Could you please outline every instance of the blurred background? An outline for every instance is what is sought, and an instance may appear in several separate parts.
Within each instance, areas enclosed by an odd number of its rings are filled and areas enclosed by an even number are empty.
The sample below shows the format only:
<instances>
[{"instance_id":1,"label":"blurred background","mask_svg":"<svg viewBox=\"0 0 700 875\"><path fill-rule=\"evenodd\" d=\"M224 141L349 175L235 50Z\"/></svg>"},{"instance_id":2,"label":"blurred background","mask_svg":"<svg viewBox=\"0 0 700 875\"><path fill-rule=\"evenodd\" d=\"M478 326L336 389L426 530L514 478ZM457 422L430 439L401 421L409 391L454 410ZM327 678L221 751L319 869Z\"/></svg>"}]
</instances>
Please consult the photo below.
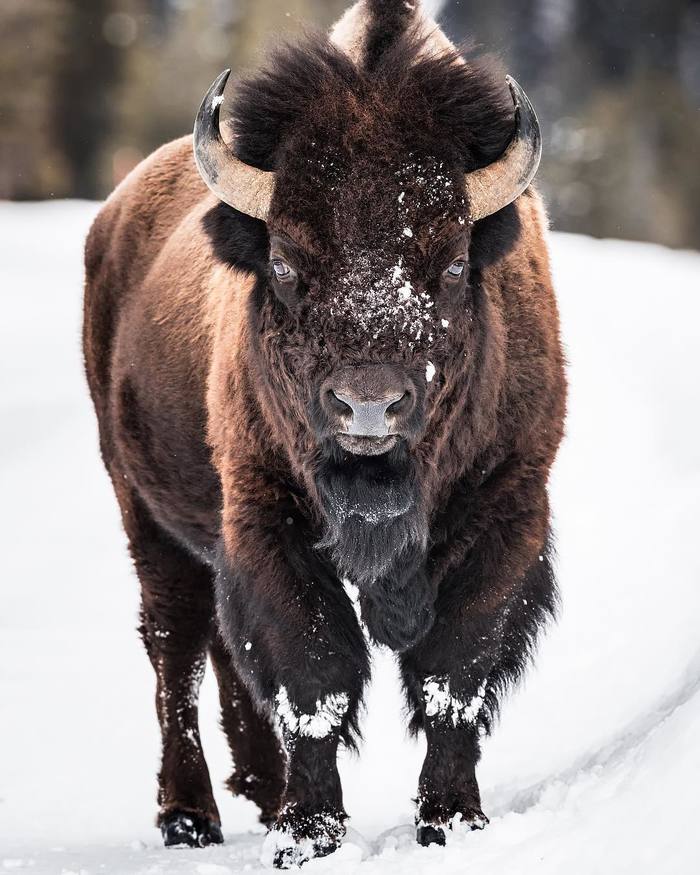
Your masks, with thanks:
<instances>
[{"instance_id":1,"label":"blurred background","mask_svg":"<svg viewBox=\"0 0 700 875\"><path fill-rule=\"evenodd\" d=\"M455 40L473 39L478 45L499 55L532 97L542 120L546 151L538 179L556 228L600 236L652 241L678 247L700 248L700 0L449 0L437 2L445 31ZM351 0L2 0L0 7L0 199L103 198L136 163L158 145L190 130L199 101L215 75L227 65L239 73L258 64L274 40L310 25L328 27Z\"/></svg>"}]
</instances>

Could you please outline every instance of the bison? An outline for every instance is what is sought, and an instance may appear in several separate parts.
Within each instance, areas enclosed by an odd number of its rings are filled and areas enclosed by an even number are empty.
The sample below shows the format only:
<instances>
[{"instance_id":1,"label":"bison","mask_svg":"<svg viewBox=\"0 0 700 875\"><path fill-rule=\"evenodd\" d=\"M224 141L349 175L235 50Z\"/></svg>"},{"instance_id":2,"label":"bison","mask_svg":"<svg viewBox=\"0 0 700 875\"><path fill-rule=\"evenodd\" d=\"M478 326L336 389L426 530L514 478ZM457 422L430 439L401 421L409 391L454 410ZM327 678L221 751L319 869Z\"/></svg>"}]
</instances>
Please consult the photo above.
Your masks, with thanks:
<instances>
[{"instance_id":1,"label":"bison","mask_svg":"<svg viewBox=\"0 0 700 875\"><path fill-rule=\"evenodd\" d=\"M417 842L444 844L453 822L479 830L486 824L475 774L481 735L490 729L503 690L519 677L558 598L550 560L547 479L564 428L565 380L541 199L530 185L541 155L538 120L523 90L486 60L460 54L416 3L360 0L330 33L276 49L265 67L236 84L227 124L218 122L228 73L220 75L202 102L193 134L164 146L139 165L106 201L87 238L84 353L104 461L114 486L142 593L141 634L157 679L156 707L162 735L158 822L166 845L221 843L220 821L198 731L197 698L207 658L211 659L219 684L223 725L235 765L227 787L258 804L280 869L332 852L343 839L346 819L336 761L339 743L356 744L358 711L370 672L369 642L386 645L397 654L414 731L426 733L428 750L418 783Z\"/></svg>"}]
</instances>

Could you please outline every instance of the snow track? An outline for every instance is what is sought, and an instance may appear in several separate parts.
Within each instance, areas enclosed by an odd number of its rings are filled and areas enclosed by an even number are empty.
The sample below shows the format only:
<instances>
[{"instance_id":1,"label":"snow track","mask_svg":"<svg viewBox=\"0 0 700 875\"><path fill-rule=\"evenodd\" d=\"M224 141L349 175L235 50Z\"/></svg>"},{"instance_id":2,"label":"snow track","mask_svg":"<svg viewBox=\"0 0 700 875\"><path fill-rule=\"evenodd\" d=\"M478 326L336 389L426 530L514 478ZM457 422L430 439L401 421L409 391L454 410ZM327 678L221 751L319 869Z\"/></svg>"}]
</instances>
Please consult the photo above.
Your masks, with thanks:
<instances>
[{"instance_id":1,"label":"snow track","mask_svg":"<svg viewBox=\"0 0 700 875\"><path fill-rule=\"evenodd\" d=\"M700 555L696 548L700 501L700 299L700 255L646 246L554 234L551 247L572 379L568 433L552 482L563 606L561 619L543 639L534 671L504 705L501 723L485 746L480 776L490 826L481 834L453 835L446 849L417 847L409 823L424 744L407 740L394 662L386 652L376 653L360 758L344 755L340 764L354 835L334 857L309 863L305 871L363 875L560 874L575 875L690 875L698 870L697 816L700 767ZM137 585L130 568L114 500L98 457L96 429L80 367L81 247L95 204L68 202L30 205L0 204L0 369L0 506L3 549L0 600L0 871L98 875L221 875L258 870L263 836L252 804L231 798L221 787L229 769L227 749L217 725L217 695L210 671L202 687L202 739L222 813L227 845L202 851L164 851L153 825L158 743L151 670L137 638Z\"/></svg>"}]
</instances>

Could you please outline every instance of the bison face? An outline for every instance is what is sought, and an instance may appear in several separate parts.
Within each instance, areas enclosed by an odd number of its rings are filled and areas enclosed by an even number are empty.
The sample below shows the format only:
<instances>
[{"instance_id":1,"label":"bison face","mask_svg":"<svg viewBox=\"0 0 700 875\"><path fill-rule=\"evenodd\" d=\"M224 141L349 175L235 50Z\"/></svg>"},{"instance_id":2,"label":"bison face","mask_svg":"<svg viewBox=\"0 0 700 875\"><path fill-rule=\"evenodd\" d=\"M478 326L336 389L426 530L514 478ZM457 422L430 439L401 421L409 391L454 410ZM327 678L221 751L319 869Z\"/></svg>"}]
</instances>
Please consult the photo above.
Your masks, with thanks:
<instances>
[{"instance_id":1,"label":"bison face","mask_svg":"<svg viewBox=\"0 0 700 875\"><path fill-rule=\"evenodd\" d=\"M470 310L468 250L469 228L458 166L451 174L441 162L428 158L382 163L378 154L361 161L332 161L321 151L314 162L306 150L302 168L291 167L278 177L274 216L270 220L270 246L263 333L269 340L267 355L271 378L280 377L280 390L296 396L300 403L289 407L304 417L318 444L327 452L369 457L385 454L401 445L411 453L426 436L434 403L454 364L461 366L469 346ZM330 164L337 169L334 183L320 179Z\"/></svg>"},{"instance_id":2,"label":"bison face","mask_svg":"<svg viewBox=\"0 0 700 875\"><path fill-rule=\"evenodd\" d=\"M222 201L265 223L270 248L265 294L257 297L259 319L249 335L259 344L261 367L257 373L266 378L271 409L286 432L293 432L285 444L297 456L318 453L378 459L400 449L414 454L429 441L435 404L465 375L474 351L468 263L469 239L473 223L503 210L526 189L537 168L541 147L537 118L524 92L513 80L495 76L489 64L465 60L452 50L426 51L425 39L409 29L359 64L325 40L281 49L264 72L239 83L232 111L231 151L220 133L219 118L228 71L216 79L203 101L195 123L193 152L203 180Z\"/></svg>"}]
</instances>

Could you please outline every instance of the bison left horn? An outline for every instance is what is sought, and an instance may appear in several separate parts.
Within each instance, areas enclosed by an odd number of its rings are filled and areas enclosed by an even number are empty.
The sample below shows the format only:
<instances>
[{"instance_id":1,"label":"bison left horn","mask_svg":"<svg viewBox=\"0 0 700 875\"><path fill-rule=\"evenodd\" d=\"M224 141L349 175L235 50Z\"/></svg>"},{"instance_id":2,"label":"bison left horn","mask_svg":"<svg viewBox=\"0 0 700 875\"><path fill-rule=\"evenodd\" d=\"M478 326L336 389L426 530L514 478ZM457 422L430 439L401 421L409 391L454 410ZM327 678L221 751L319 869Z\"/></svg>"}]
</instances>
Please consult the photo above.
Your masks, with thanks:
<instances>
[{"instance_id":1,"label":"bison left horn","mask_svg":"<svg viewBox=\"0 0 700 875\"><path fill-rule=\"evenodd\" d=\"M226 69L213 83L201 104L194 126L194 156L199 171L206 184L218 198L239 211L265 221L269 213L275 182L275 172L264 171L246 164L235 157L222 138L219 126L219 114L225 86L231 71ZM501 156L489 165L465 175L465 186L470 208L470 220L476 221L497 212L515 200L528 186L534 177L540 162L542 147L539 123L534 110L526 94L514 79L506 77L515 107L515 132L509 145Z\"/></svg>"},{"instance_id":2,"label":"bison left horn","mask_svg":"<svg viewBox=\"0 0 700 875\"><path fill-rule=\"evenodd\" d=\"M220 199L238 211L265 221L268 215L275 182L275 174L252 167L236 158L222 138L219 125L220 107L223 101L223 93L231 70L226 70L218 76L203 99L195 121L193 143L195 161L200 174L211 191Z\"/></svg>"}]
</instances>

